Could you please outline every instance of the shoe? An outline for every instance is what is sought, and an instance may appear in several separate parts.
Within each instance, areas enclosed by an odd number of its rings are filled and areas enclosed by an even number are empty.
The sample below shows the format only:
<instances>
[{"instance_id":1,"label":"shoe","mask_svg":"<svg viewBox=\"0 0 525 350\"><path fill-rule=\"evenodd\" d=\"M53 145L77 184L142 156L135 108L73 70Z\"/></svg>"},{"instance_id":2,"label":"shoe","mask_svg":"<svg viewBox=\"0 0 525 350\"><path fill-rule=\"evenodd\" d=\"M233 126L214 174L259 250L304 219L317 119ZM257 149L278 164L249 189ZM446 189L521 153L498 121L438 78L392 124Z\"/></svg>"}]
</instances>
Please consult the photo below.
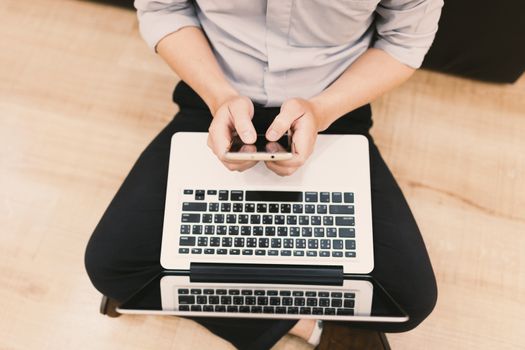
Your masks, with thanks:
<instances>
[{"instance_id":1,"label":"shoe","mask_svg":"<svg viewBox=\"0 0 525 350\"><path fill-rule=\"evenodd\" d=\"M314 349L319 350L391 350L391 349L385 335L381 332L363 329L359 329L351 328L351 324L339 323L325 321L323 325L323 330L319 345Z\"/></svg>"}]
</instances>

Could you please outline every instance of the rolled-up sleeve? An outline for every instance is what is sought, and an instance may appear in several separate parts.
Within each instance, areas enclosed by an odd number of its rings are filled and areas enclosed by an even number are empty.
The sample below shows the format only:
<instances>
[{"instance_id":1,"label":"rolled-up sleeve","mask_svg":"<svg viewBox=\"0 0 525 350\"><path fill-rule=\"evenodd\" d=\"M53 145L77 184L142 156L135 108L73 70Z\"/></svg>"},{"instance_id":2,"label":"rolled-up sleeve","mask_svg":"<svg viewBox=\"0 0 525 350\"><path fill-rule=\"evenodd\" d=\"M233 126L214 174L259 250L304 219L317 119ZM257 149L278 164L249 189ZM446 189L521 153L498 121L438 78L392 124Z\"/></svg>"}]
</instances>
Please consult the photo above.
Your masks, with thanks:
<instances>
[{"instance_id":1,"label":"rolled-up sleeve","mask_svg":"<svg viewBox=\"0 0 525 350\"><path fill-rule=\"evenodd\" d=\"M438 27L438 23L443 4L443 0L382 0L379 4L376 10L377 15L376 22L377 37L373 47L383 50L399 61L415 69L419 68L434 39Z\"/></svg>"},{"instance_id":2,"label":"rolled-up sleeve","mask_svg":"<svg viewBox=\"0 0 525 350\"><path fill-rule=\"evenodd\" d=\"M137 10L140 32L149 47L155 50L159 41L166 36L184 27L191 26L200 27L200 23L196 15L195 7L190 0L135 0L134 5Z\"/></svg>"}]
</instances>

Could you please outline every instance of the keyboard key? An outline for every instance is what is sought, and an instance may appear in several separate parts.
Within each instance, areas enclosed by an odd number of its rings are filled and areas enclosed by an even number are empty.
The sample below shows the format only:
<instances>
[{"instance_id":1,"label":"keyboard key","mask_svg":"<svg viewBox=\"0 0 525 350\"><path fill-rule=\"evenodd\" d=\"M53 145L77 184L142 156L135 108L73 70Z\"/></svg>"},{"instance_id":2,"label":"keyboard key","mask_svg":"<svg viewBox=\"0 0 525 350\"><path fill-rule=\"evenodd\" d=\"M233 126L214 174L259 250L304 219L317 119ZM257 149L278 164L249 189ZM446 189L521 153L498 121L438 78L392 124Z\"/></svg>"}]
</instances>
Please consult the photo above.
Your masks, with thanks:
<instances>
[{"instance_id":1,"label":"keyboard key","mask_svg":"<svg viewBox=\"0 0 525 350\"><path fill-rule=\"evenodd\" d=\"M315 205L311 204L306 204L305 207L305 213L310 214L314 214L315 212Z\"/></svg>"},{"instance_id":2,"label":"keyboard key","mask_svg":"<svg viewBox=\"0 0 525 350\"><path fill-rule=\"evenodd\" d=\"M231 210L231 204L226 202L225 203L221 203L221 212L230 212Z\"/></svg>"},{"instance_id":3,"label":"keyboard key","mask_svg":"<svg viewBox=\"0 0 525 350\"><path fill-rule=\"evenodd\" d=\"M309 251L311 250L307 251L306 256L311 257L316 257L317 255L317 251Z\"/></svg>"},{"instance_id":4,"label":"keyboard key","mask_svg":"<svg viewBox=\"0 0 525 350\"><path fill-rule=\"evenodd\" d=\"M245 214L239 214L238 218L237 218L239 222L239 224L247 224L249 219L249 216Z\"/></svg>"},{"instance_id":5,"label":"keyboard key","mask_svg":"<svg viewBox=\"0 0 525 350\"><path fill-rule=\"evenodd\" d=\"M299 217L299 225L309 225L309 216L301 215Z\"/></svg>"},{"instance_id":6,"label":"keyboard key","mask_svg":"<svg viewBox=\"0 0 525 350\"><path fill-rule=\"evenodd\" d=\"M311 308L309 307L301 307L299 313L302 314L311 314Z\"/></svg>"},{"instance_id":7,"label":"keyboard key","mask_svg":"<svg viewBox=\"0 0 525 350\"><path fill-rule=\"evenodd\" d=\"M186 225L181 225L180 228L180 233L183 234L189 234L190 232L190 225L184 224Z\"/></svg>"},{"instance_id":8,"label":"keyboard key","mask_svg":"<svg viewBox=\"0 0 525 350\"><path fill-rule=\"evenodd\" d=\"M299 310L297 307L288 307L287 309L287 313L290 314L298 314Z\"/></svg>"},{"instance_id":9,"label":"keyboard key","mask_svg":"<svg viewBox=\"0 0 525 350\"><path fill-rule=\"evenodd\" d=\"M262 236L263 234L263 227L261 226L254 226L252 229L252 234L255 236Z\"/></svg>"},{"instance_id":10,"label":"keyboard key","mask_svg":"<svg viewBox=\"0 0 525 350\"><path fill-rule=\"evenodd\" d=\"M323 314L323 310L324 309L315 307L313 308L312 309L312 314L317 315L321 315Z\"/></svg>"},{"instance_id":11,"label":"keyboard key","mask_svg":"<svg viewBox=\"0 0 525 350\"><path fill-rule=\"evenodd\" d=\"M336 226L354 226L354 217L346 216L337 216L336 219Z\"/></svg>"},{"instance_id":12,"label":"keyboard key","mask_svg":"<svg viewBox=\"0 0 525 350\"><path fill-rule=\"evenodd\" d=\"M318 193L316 192L306 192L305 195L305 202L317 202L318 200Z\"/></svg>"},{"instance_id":13,"label":"keyboard key","mask_svg":"<svg viewBox=\"0 0 525 350\"><path fill-rule=\"evenodd\" d=\"M213 219L213 215L211 214L203 214L202 217L202 222L205 223L212 223Z\"/></svg>"},{"instance_id":14,"label":"keyboard key","mask_svg":"<svg viewBox=\"0 0 525 350\"><path fill-rule=\"evenodd\" d=\"M266 255L266 251L261 249L257 249L256 251L255 249L255 255L260 256L264 256Z\"/></svg>"},{"instance_id":15,"label":"keyboard key","mask_svg":"<svg viewBox=\"0 0 525 350\"><path fill-rule=\"evenodd\" d=\"M229 197L229 192L226 190L220 190L219 193L218 199L221 201L227 201Z\"/></svg>"},{"instance_id":16,"label":"keyboard key","mask_svg":"<svg viewBox=\"0 0 525 350\"><path fill-rule=\"evenodd\" d=\"M268 226L266 227L265 228L265 235L268 236L275 236L275 227L273 226Z\"/></svg>"},{"instance_id":17,"label":"keyboard key","mask_svg":"<svg viewBox=\"0 0 525 350\"><path fill-rule=\"evenodd\" d=\"M328 298L320 298L319 301L319 306L326 307L330 306L330 299Z\"/></svg>"},{"instance_id":18,"label":"keyboard key","mask_svg":"<svg viewBox=\"0 0 525 350\"><path fill-rule=\"evenodd\" d=\"M257 239L253 237L250 237L246 239L246 246L249 248L257 247Z\"/></svg>"},{"instance_id":19,"label":"keyboard key","mask_svg":"<svg viewBox=\"0 0 525 350\"><path fill-rule=\"evenodd\" d=\"M317 239L308 239L308 249L317 249L318 247L319 243Z\"/></svg>"},{"instance_id":20,"label":"keyboard key","mask_svg":"<svg viewBox=\"0 0 525 350\"><path fill-rule=\"evenodd\" d=\"M235 214L230 214L226 215L226 223L231 224L235 224L237 220L237 215Z\"/></svg>"},{"instance_id":21,"label":"keyboard key","mask_svg":"<svg viewBox=\"0 0 525 350\"><path fill-rule=\"evenodd\" d=\"M227 290L225 289L217 289L216 292L217 295L225 295L227 294Z\"/></svg>"},{"instance_id":22,"label":"keyboard key","mask_svg":"<svg viewBox=\"0 0 525 350\"><path fill-rule=\"evenodd\" d=\"M211 305L204 305L203 307L203 311L206 312L212 312L214 311L214 307Z\"/></svg>"},{"instance_id":23,"label":"keyboard key","mask_svg":"<svg viewBox=\"0 0 525 350\"><path fill-rule=\"evenodd\" d=\"M299 236L300 234L300 228L295 226L294 227L290 227L289 230L289 235L295 237Z\"/></svg>"},{"instance_id":24,"label":"keyboard key","mask_svg":"<svg viewBox=\"0 0 525 350\"><path fill-rule=\"evenodd\" d=\"M203 190L196 190L195 193L195 200L204 200L205 198L205 191Z\"/></svg>"},{"instance_id":25,"label":"keyboard key","mask_svg":"<svg viewBox=\"0 0 525 350\"><path fill-rule=\"evenodd\" d=\"M331 295L332 298L342 298L343 296L342 292L332 292Z\"/></svg>"},{"instance_id":26,"label":"keyboard key","mask_svg":"<svg viewBox=\"0 0 525 350\"><path fill-rule=\"evenodd\" d=\"M179 305L183 305L194 304L195 302L195 296L191 295L179 295L178 300Z\"/></svg>"},{"instance_id":27,"label":"keyboard key","mask_svg":"<svg viewBox=\"0 0 525 350\"><path fill-rule=\"evenodd\" d=\"M243 295L252 295L253 293L253 291L251 290L242 290L241 293Z\"/></svg>"},{"instance_id":28,"label":"keyboard key","mask_svg":"<svg viewBox=\"0 0 525 350\"><path fill-rule=\"evenodd\" d=\"M271 248L281 248L281 246L282 240L279 238L272 238L271 241Z\"/></svg>"},{"instance_id":29,"label":"keyboard key","mask_svg":"<svg viewBox=\"0 0 525 350\"><path fill-rule=\"evenodd\" d=\"M339 237L344 238L354 238L355 236L355 229L353 228L340 227L338 231L339 231Z\"/></svg>"},{"instance_id":30,"label":"keyboard key","mask_svg":"<svg viewBox=\"0 0 525 350\"><path fill-rule=\"evenodd\" d=\"M278 297L271 297L270 300L270 305L277 306L279 306L281 303L281 299Z\"/></svg>"},{"instance_id":31,"label":"keyboard key","mask_svg":"<svg viewBox=\"0 0 525 350\"><path fill-rule=\"evenodd\" d=\"M295 215L287 215L286 220L286 224L289 225L296 225L297 223L297 216Z\"/></svg>"},{"instance_id":32,"label":"keyboard key","mask_svg":"<svg viewBox=\"0 0 525 350\"><path fill-rule=\"evenodd\" d=\"M327 206L325 205L320 204L318 205L317 206L317 214L326 214L327 212Z\"/></svg>"},{"instance_id":33,"label":"keyboard key","mask_svg":"<svg viewBox=\"0 0 525 350\"><path fill-rule=\"evenodd\" d=\"M286 308L284 307L276 307L275 309L275 313L278 314L285 314L286 312Z\"/></svg>"},{"instance_id":34,"label":"keyboard key","mask_svg":"<svg viewBox=\"0 0 525 350\"><path fill-rule=\"evenodd\" d=\"M297 248L301 249L306 248L306 239L300 238L302 239L296 239L295 243L296 247Z\"/></svg>"},{"instance_id":35,"label":"keyboard key","mask_svg":"<svg viewBox=\"0 0 525 350\"><path fill-rule=\"evenodd\" d=\"M336 237L337 235L337 229L332 227L328 228L326 228L326 236L329 237Z\"/></svg>"},{"instance_id":36,"label":"keyboard key","mask_svg":"<svg viewBox=\"0 0 525 350\"><path fill-rule=\"evenodd\" d=\"M335 315L335 308L325 308L324 310L324 314L327 315Z\"/></svg>"},{"instance_id":37,"label":"keyboard key","mask_svg":"<svg viewBox=\"0 0 525 350\"><path fill-rule=\"evenodd\" d=\"M274 224L277 225L283 225L285 222L285 216L283 215L275 215L274 218Z\"/></svg>"},{"instance_id":38,"label":"keyboard key","mask_svg":"<svg viewBox=\"0 0 525 350\"><path fill-rule=\"evenodd\" d=\"M186 195L190 195L193 194L193 190L191 189L184 189L183 193Z\"/></svg>"},{"instance_id":39,"label":"keyboard key","mask_svg":"<svg viewBox=\"0 0 525 350\"><path fill-rule=\"evenodd\" d=\"M307 298L306 305L309 306L317 306L317 298Z\"/></svg>"},{"instance_id":40,"label":"keyboard key","mask_svg":"<svg viewBox=\"0 0 525 350\"><path fill-rule=\"evenodd\" d=\"M240 231L241 235L246 236L250 236L251 234L251 226L241 226L241 230Z\"/></svg>"},{"instance_id":41,"label":"keyboard key","mask_svg":"<svg viewBox=\"0 0 525 350\"><path fill-rule=\"evenodd\" d=\"M303 227L302 230L302 237L312 237L312 228L310 227Z\"/></svg>"},{"instance_id":42,"label":"keyboard key","mask_svg":"<svg viewBox=\"0 0 525 350\"><path fill-rule=\"evenodd\" d=\"M269 239L267 238L259 238L258 240L258 244L260 248L268 248L269 246Z\"/></svg>"},{"instance_id":43,"label":"keyboard key","mask_svg":"<svg viewBox=\"0 0 525 350\"><path fill-rule=\"evenodd\" d=\"M315 291L306 291L305 294L306 297L315 297L317 296L317 292Z\"/></svg>"},{"instance_id":44,"label":"keyboard key","mask_svg":"<svg viewBox=\"0 0 525 350\"><path fill-rule=\"evenodd\" d=\"M343 240L337 239L332 241L332 249L336 249L338 250L343 249Z\"/></svg>"},{"instance_id":45,"label":"keyboard key","mask_svg":"<svg viewBox=\"0 0 525 350\"><path fill-rule=\"evenodd\" d=\"M179 311L188 311L190 310L190 306L188 305L179 305Z\"/></svg>"},{"instance_id":46,"label":"keyboard key","mask_svg":"<svg viewBox=\"0 0 525 350\"><path fill-rule=\"evenodd\" d=\"M289 297L283 297L281 301L283 306L289 306L293 305L293 298Z\"/></svg>"},{"instance_id":47,"label":"keyboard key","mask_svg":"<svg viewBox=\"0 0 525 350\"><path fill-rule=\"evenodd\" d=\"M313 215L312 217L311 215L311 225L317 226L321 225L321 217L317 215Z\"/></svg>"},{"instance_id":48,"label":"keyboard key","mask_svg":"<svg viewBox=\"0 0 525 350\"><path fill-rule=\"evenodd\" d=\"M207 190L207 195L217 195L217 191L215 190Z\"/></svg>"},{"instance_id":49,"label":"keyboard key","mask_svg":"<svg viewBox=\"0 0 525 350\"><path fill-rule=\"evenodd\" d=\"M354 193L350 192L345 192L344 195L344 202L347 203L353 203L354 201Z\"/></svg>"},{"instance_id":50,"label":"keyboard key","mask_svg":"<svg viewBox=\"0 0 525 350\"><path fill-rule=\"evenodd\" d=\"M219 210L219 203L213 202L214 203L209 203L208 207L208 211L213 212L218 212Z\"/></svg>"},{"instance_id":51,"label":"keyboard key","mask_svg":"<svg viewBox=\"0 0 525 350\"><path fill-rule=\"evenodd\" d=\"M356 244L355 240L345 240L345 249L348 250L355 250L356 248Z\"/></svg>"},{"instance_id":52,"label":"keyboard key","mask_svg":"<svg viewBox=\"0 0 525 350\"><path fill-rule=\"evenodd\" d=\"M207 304L207 298L208 300L207 296L203 295L200 295L196 297L197 304Z\"/></svg>"},{"instance_id":53,"label":"keyboard key","mask_svg":"<svg viewBox=\"0 0 525 350\"><path fill-rule=\"evenodd\" d=\"M261 296L257 297L257 305L268 305L268 297L264 296Z\"/></svg>"},{"instance_id":54,"label":"keyboard key","mask_svg":"<svg viewBox=\"0 0 525 350\"><path fill-rule=\"evenodd\" d=\"M293 213L298 214L302 214L303 212L303 205L301 204L294 204L293 207Z\"/></svg>"},{"instance_id":55,"label":"keyboard key","mask_svg":"<svg viewBox=\"0 0 525 350\"><path fill-rule=\"evenodd\" d=\"M200 214L191 214L183 213L182 216L182 222L187 223L199 223L200 221Z\"/></svg>"},{"instance_id":56,"label":"keyboard key","mask_svg":"<svg viewBox=\"0 0 525 350\"><path fill-rule=\"evenodd\" d=\"M256 297L251 296L247 296L246 298L245 296L245 304L248 305L255 305L256 303Z\"/></svg>"},{"instance_id":57,"label":"keyboard key","mask_svg":"<svg viewBox=\"0 0 525 350\"><path fill-rule=\"evenodd\" d=\"M291 205L286 203L282 204L281 205L281 213L290 213L291 211Z\"/></svg>"},{"instance_id":58,"label":"keyboard key","mask_svg":"<svg viewBox=\"0 0 525 350\"><path fill-rule=\"evenodd\" d=\"M224 214L215 214L214 217L214 223L216 224L220 224L224 223Z\"/></svg>"},{"instance_id":59,"label":"keyboard key","mask_svg":"<svg viewBox=\"0 0 525 350\"><path fill-rule=\"evenodd\" d=\"M280 292L279 290L279 295L282 296L290 296L291 294L291 292L287 290L281 290Z\"/></svg>"},{"instance_id":60,"label":"keyboard key","mask_svg":"<svg viewBox=\"0 0 525 350\"><path fill-rule=\"evenodd\" d=\"M265 290L255 290L254 293L255 295L259 296L263 296L267 293L266 292Z\"/></svg>"},{"instance_id":61,"label":"keyboard key","mask_svg":"<svg viewBox=\"0 0 525 350\"><path fill-rule=\"evenodd\" d=\"M240 250L238 249L230 249L229 252L230 255L240 255Z\"/></svg>"},{"instance_id":62,"label":"keyboard key","mask_svg":"<svg viewBox=\"0 0 525 350\"><path fill-rule=\"evenodd\" d=\"M260 203L258 204L257 205L257 212L260 213L266 213L267 211L267 204Z\"/></svg>"},{"instance_id":63,"label":"keyboard key","mask_svg":"<svg viewBox=\"0 0 525 350\"><path fill-rule=\"evenodd\" d=\"M355 298L355 293L351 292L345 292L344 294L344 298L346 299L351 298Z\"/></svg>"},{"instance_id":64,"label":"keyboard key","mask_svg":"<svg viewBox=\"0 0 525 350\"><path fill-rule=\"evenodd\" d=\"M252 306L251 309L251 313L262 313L262 307L260 306Z\"/></svg>"},{"instance_id":65,"label":"keyboard key","mask_svg":"<svg viewBox=\"0 0 525 350\"><path fill-rule=\"evenodd\" d=\"M337 310L337 315L347 315L351 316L354 315L354 311L353 309L339 308Z\"/></svg>"},{"instance_id":66,"label":"keyboard key","mask_svg":"<svg viewBox=\"0 0 525 350\"><path fill-rule=\"evenodd\" d=\"M209 304L219 304L220 300L218 296L209 296Z\"/></svg>"},{"instance_id":67,"label":"keyboard key","mask_svg":"<svg viewBox=\"0 0 525 350\"><path fill-rule=\"evenodd\" d=\"M281 252L281 256L290 256L292 255L292 251L290 250L282 250Z\"/></svg>"},{"instance_id":68,"label":"keyboard key","mask_svg":"<svg viewBox=\"0 0 525 350\"><path fill-rule=\"evenodd\" d=\"M332 257L343 257L343 252L341 251L332 251Z\"/></svg>"},{"instance_id":69,"label":"keyboard key","mask_svg":"<svg viewBox=\"0 0 525 350\"><path fill-rule=\"evenodd\" d=\"M242 255L246 255L248 256L253 255L253 249L243 249L242 251Z\"/></svg>"},{"instance_id":70,"label":"keyboard key","mask_svg":"<svg viewBox=\"0 0 525 350\"><path fill-rule=\"evenodd\" d=\"M320 240L321 244L320 245L321 249L331 249L331 240L327 239L322 239Z\"/></svg>"},{"instance_id":71,"label":"keyboard key","mask_svg":"<svg viewBox=\"0 0 525 350\"><path fill-rule=\"evenodd\" d=\"M202 212L207 210L207 203L201 202L183 202L182 212L183 211L198 212Z\"/></svg>"},{"instance_id":72,"label":"keyboard key","mask_svg":"<svg viewBox=\"0 0 525 350\"><path fill-rule=\"evenodd\" d=\"M322 257L330 257L330 252L328 251L321 251L320 253L319 251L319 256Z\"/></svg>"},{"instance_id":73,"label":"keyboard key","mask_svg":"<svg viewBox=\"0 0 525 350\"><path fill-rule=\"evenodd\" d=\"M222 305L216 305L215 308L215 312L226 312L226 307Z\"/></svg>"},{"instance_id":74,"label":"keyboard key","mask_svg":"<svg viewBox=\"0 0 525 350\"><path fill-rule=\"evenodd\" d=\"M300 297L296 297L295 299L294 297L294 306L304 306L306 302L305 298Z\"/></svg>"},{"instance_id":75,"label":"keyboard key","mask_svg":"<svg viewBox=\"0 0 525 350\"><path fill-rule=\"evenodd\" d=\"M182 254L188 254L189 252L189 248L179 248L179 253Z\"/></svg>"},{"instance_id":76,"label":"keyboard key","mask_svg":"<svg viewBox=\"0 0 525 350\"><path fill-rule=\"evenodd\" d=\"M250 311L250 307L248 306L240 306L239 308L239 312L244 313L249 313Z\"/></svg>"},{"instance_id":77,"label":"keyboard key","mask_svg":"<svg viewBox=\"0 0 525 350\"><path fill-rule=\"evenodd\" d=\"M326 226L333 226L334 220L333 216L323 216L323 225Z\"/></svg>"},{"instance_id":78,"label":"keyboard key","mask_svg":"<svg viewBox=\"0 0 525 350\"><path fill-rule=\"evenodd\" d=\"M228 305L232 303L232 297L230 296L221 296L220 299L220 303L224 305Z\"/></svg>"},{"instance_id":79,"label":"keyboard key","mask_svg":"<svg viewBox=\"0 0 525 350\"><path fill-rule=\"evenodd\" d=\"M320 291L318 294L319 297L328 298L330 294L328 293L330 292Z\"/></svg>"},{"instance_id":80,"label":"keyboard key","mask_svg":"<svg viewBox=\"0 0 525 350\"><path fill-rule=\"evenodd\" d=\"M277 231L277 235L280 236L287 236L288 234L288 228L285 226L279 226Z\"/></svg>"},{"instance_id":81,"label":"keyboard key","mask_svg":"<svg viewBox=\"0 0 525 350\"><path fill-rule=\"evenodd\" d=\"M217 249L217 254L222 255L226 255L227 253L227 249Z\"/></svg>"},{"instance_id":82,"label":"keyboard key","mask_svg":"<svg viewBox=\"0 0 525 350\"><path fill-rule=\"evenodd\" d=\"M325 202L323 203L330 202L330 192L321 192L320 195L320 202Z\"/></svg>"},{"instance_id":83,"label":"keyboard key","mask_svg":"<svg viewBox=\"0 0 525 350\"><path fill-rule=\"evenodd\" d=\"M192 248L191 250L191 254L200 254L202 253L202 249L200 248Z\"/></svg>"},{"instance_id":84,"label":"keyboard key","mask_svg":"<svg viewBox=\"0 0 525 350\"><path fill-rule=\"evenodd\" d=\"M283 239L283 247L286 248L293 248L294 246L294 239Z\"/></svg>"},{"instance_id":85,"label":"keyboard key","mask_svg":"<svg viewBox=\"0 0 525 350\"><path fill-rule=\"evenodd\" d=\"M279 253L279 251L277 250L268 250L268 255L271 256L277 256Z\"/></svg>"},{"instance_id":86,"label":"keyboard key","mask_svg":"<svg viewBox=\"0 0 525 350\"><path fill-rule=\"evenodd\" d=\"M279 205L275 203L271 203L273 204L269 204L269 212L272 213L278 213L279 211Z\"/></svg>"},{"instance_id":87,"label":"keyboard key","mask_svg":"<svg viewBox=\"0 0 525 350\"><path fill-rule=\"evenodd\" d=\"M338 215L345 214L349 214L353 215L354 213L354 206L352 205L330 205L329 208L329 213L331 214Z\"/></svg>"},{"instance_id":88,"label":"keyboard key","mask_svg":"<svg viewBox=\"0 0 525 350\"><path fill-rule=\"evenodd\" d=\"M192 230L192 234L202 234L202 225L193 225Z\"/></svg>"},{"instance_id":89,"label":"keyboard key","mask_svg":"<svg viewBox=\"0 0 525 350\"><path fill-rule=\"evenodd\" d=\"M230 197L231 201L243 201L243 191L233 190L230 193Z\"/></svg>"},{"instance_id":90,"label":"keyboard key","mask_svg":"<svg viewBox=\"0 0 525 350\"><path fill-rule=\"evenodd\" d=\"M332 307L336 307L337 308L342 306L342 299L332 299L331 301L331 305Z\"/></svg>"},{"instance_id":91,"label":"keyboard key","mask_svg":"<svg viewBox=\"0 0 525 350\"><path fill-rule=\"evenodd\" d=\"M251 213L255 212L255 203L246 203L244 207L244 211L247 213Z\"/></svg>"},{"instance_id":92,"label":"keyboard key","mask_svg":"<svg viewBox=\"0 0 525 350\"><path fill-rule=\"evenodd\" d=\"M263 308L263 313L273 313L275 312L274 307L270 306L266 306L264 307Z\"/></svg>"},{"instance_id":93,"label":"keyboard key","mask_svg":"<svg viewBox=\"0 0 525 350\"><path fill-rule=\"evenodd\" d=\"M294 296L304 296L304 292L302 291L293 291L292 294Z\"/></svg>"},{"instance_id":94,"label":"keyboard key","mask_svg":"<svg viewBox=\"0 0 525 350\"><path fill-rule=\"evenodd\" d=\"M332 195L332 202L335 203L341 203L342 201L342 193L340 192L333 192Z\"/></svg>"},{"instance_id":95,"label":"keyboard key","mask_svg":"<svg viewBox=\"0 0 525 350\"><path fill-rule=\"evenodd\" d=\"M208 242L208 237L198 237L197 244L199 246L207 246ZM201 227L200 227L201 229L203 228ZM198 232L201 233L201 231Z\"/></svg>"},{"instance_id":96,"label":"keyboard key","mask_svg":"<svg viewBox=\"0 0 525 350\"><path fill-rule=\"evenodd\" d=\"M345 253L345 257L350 258L355 258L356 256L356 252L354 251L346 251Z\"/></svg>"},{"instance_id":97,"label":"keyboard key","mask_svg":"<svg viewBox=\"0 0 525 350\"><path fill-rule=\"evenodd\" d=\"M191 236L181 236L179 240L179 246L194 246L196 241L196 238Z\"/></svg>"},{"instance_id":98,"label":"keyboard key","mask_svg":"<svg viewBox=\"0 0 525 350\"><path fill-rule=\"evenodd\" d=\"M203 292L203 294L208 295L212 295L214 294L214 290L212 289L204 289Z\"/></svg>"},{"instance_id":99,"label":"keyboard key","mask_svg":"<svg viewBox=\"0 0 525 350\"><path fill-rule=\"evenodd\" d=\"M232 245L232 241L233 241L231 237L222 237L221 244L222 247L231 247Z\"/></svg>"},{"instance_id":100,"label":"keyboard key","mask_svg":"<svg viewBox=\"0 0 525 350\"><path fill-rule=\"evenodd\" d=\"M353 299L345 299L344 302L344 308L354 308L355 304L355 300Z\"/></svg>"},{"instance_id":101,"label":"keyboard key","mask_svg":"<svg viewBox=\"0 0 525 350\"><path fill-rule=\"evenodd\" d=\"M293 256L301 256L301 257L305 255L305 252L302 250L294 250L293 252Z\"/></svg>"},{"instance_id":102,"label":"keyboard key","mask_svg":"<svg viewBox=\"0 0 525 350\"><path fill-rule=\"evenodd\" d=\"M261 221L261 215L256 214L252 214L251 216L250 214L250 224L255 225L259 225Z\"/></svg>"},{"instance_id":103,"label":"keyboard key","mask_svg":"<svg viewBox=\"0 0 525 350\"><path fill-rule=\"evenodd\" d=\"M189 289L185 289L185 288L183 289L178 289L178 294L184 295L189 294Z\"/></svg>"},{"instance_id":104,"label":"keyboard key","mask_svg":"<svg viewBox=\"0 0 525 350\"><path fill-rule=\"evenodd\" d=\"M215 254L215 249L211 248L208 248L204 249L204 254L206 254L210 255Z\"/></svg>"},{"instance_id":105,"label":"keyboard key","mask_svg":"<svg viewBox=\"0 0 525 350\"><path fill-rule=\"evenodd\" d=\"M314 236L317 237L324 237L325 235L325 231L323 227L318 227L314 228Z\"/></svg>"},{"instance_id":106,"label":"keyboard key","mask_svg":"<svg viewBox=\"0 0 525 350\"><path fill-rule=\"evenodd\" d=\"M234 203L232 207L233 212L243 212L243 207L242 203Z\"/></svg>"},{"instance_id":107,"label":"keyboard key","mask_svg":"<svg viewBox=\"0 0 525 350\"><path fill-rule=\"evenodd\" d=\"M239 226L235 226L237 225L233 226L229 226L228 229L228 235L239 235Z\"/></svg>"},{"instance_id":108,"label":"keyboard key","mask_svg":"<svg viewBox=\"0 0 525 350\"><path fill-rule=\"evenodd\" d=\"M234 247L244 247L245 239L244 237L236 237L234 240Z\"/></svg>"},{"instance_id":109,"label":"keyboard key","mask_svg":"<svg viewBox=\"0 0 525 350\"><path fill-rule=\"evenodd\" d=\"M239 310L238 311L238 306L235 306L231 305L227 307L227 312L238 312Z\"/></svg>"},{"instance_id":110,"label":"keyboard key","mask_svg":"<svg viewBox=\"0 0 525 350\"><path fill-rule=\"evenodd\" d=\"M263 215L262 223L265 225L272 225L273 223L273 216L271 215Z\"/></svg>"},{"instance_id":111,"label":"keyboard key","mask_svg":"<svg viewBox=\"0 0 525 350\"><path fill-rule=\"evenodd\" d=\"M233 299L233 304L236 305L243 305L244 303L244 297L240 296L234 296Z\"/></svg>"},{"instance_id":112,"label":"keyboard key","mask_svg":"<svg viewBox=\"0 0 525 350\"><path fill-rule=\"evenodd\" d=\"M303 192L287 191L246 191L246 201L267 202L303 202Z\"/></svg>"}]
</instances>

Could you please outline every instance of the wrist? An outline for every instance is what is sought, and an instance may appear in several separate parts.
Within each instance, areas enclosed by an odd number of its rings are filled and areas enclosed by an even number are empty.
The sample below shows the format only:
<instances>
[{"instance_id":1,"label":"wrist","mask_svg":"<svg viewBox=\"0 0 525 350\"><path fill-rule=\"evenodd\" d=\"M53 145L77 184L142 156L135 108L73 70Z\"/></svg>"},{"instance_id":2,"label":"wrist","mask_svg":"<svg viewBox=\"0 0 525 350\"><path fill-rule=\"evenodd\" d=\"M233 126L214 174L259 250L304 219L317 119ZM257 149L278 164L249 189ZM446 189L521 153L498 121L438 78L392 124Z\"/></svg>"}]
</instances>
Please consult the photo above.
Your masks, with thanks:
<instances>
[{"instance_id":1,"label":"wrist","mask_svg":"<svg viewBox=\"0 0 525 350\"><path fill-rule=\"evenodd\" d=\"M316 123L318 132L324 131L329 127L332 122L329 117L327 109L324 105L322 99L316 96L308 100L314 116Z\"/></svg>"},{"instance_id":2,"label":"wrist","mask_svg":"<svg viewBox=\"0 0 525 350\"><path fill-rule=\"evenodd\" d=\"M217 111L223 104L232 99L241 96L233 87L226 87L228 88L223 88L214 93L212 97L206 103L211 113L214 117Z\"/></svg>"}]
</instances>

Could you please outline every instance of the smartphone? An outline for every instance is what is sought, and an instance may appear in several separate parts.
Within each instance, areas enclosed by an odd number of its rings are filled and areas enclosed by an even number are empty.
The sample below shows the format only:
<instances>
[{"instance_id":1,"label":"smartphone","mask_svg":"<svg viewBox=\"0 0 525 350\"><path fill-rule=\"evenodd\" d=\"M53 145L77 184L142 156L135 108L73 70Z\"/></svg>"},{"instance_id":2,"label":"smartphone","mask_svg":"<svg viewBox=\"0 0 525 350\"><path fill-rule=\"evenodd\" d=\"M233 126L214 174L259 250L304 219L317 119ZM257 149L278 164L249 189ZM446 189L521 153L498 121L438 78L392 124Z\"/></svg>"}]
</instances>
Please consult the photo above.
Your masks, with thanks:
<instances>
[{"instance_id":1,"label":"smartphone","mask_svg":"<svg viewBox=\"0 0 525 350\"><path fill-rule=\"evenodd\" d=\"M268 141L264 134L258 134L255 143L251 144L245 144L238 135L234 135L231 145L225 156L226 160L239 161L249 160L266 161L277 161L291 159L293 155L291 145L291 139L288 133L276 141Z\"/></svg>"}]
</instances>

